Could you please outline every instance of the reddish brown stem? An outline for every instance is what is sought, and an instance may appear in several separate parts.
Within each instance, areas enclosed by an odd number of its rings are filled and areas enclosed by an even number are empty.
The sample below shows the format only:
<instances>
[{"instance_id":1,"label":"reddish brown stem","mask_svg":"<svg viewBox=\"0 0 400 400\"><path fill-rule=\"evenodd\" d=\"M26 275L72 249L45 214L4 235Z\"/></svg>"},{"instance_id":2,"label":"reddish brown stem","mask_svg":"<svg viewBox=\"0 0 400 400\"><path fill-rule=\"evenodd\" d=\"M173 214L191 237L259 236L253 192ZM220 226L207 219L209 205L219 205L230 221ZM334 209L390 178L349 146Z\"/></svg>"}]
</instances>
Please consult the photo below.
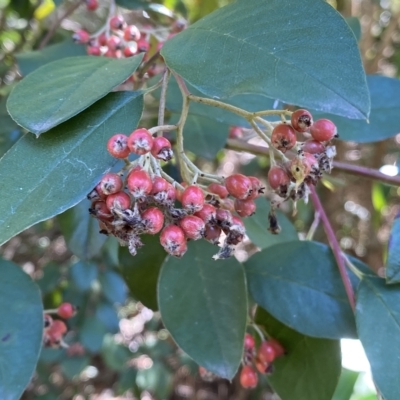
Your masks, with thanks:
<instances>
[{"instance_id":1,"label":"reddish brown stem","mask_svg":"<svg viewBox=\"0 0 400 400\"><path fill-rule=\"evenodd\" d=\"M347 272L344 260L341 249L329 220L327 216L320 200L313 185L310 185L311 195L311 199L313 203L316 210L319 214L324 227L325 232L337 263L341 277L350 305L353 311L355 310L355 300L353 288Z\"/></svg>"}]
</instances>

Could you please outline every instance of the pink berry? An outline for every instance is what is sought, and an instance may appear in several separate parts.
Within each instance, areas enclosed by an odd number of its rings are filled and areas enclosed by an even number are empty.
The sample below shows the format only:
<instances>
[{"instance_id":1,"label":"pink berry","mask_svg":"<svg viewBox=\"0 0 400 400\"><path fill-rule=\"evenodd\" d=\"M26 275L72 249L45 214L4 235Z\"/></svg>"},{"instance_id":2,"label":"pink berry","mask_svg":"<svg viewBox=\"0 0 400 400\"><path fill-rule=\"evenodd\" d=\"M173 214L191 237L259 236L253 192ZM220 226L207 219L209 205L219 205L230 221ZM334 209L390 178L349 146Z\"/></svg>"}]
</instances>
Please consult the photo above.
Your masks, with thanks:
<instances>
[{"instance_id":1,"label":"pink berry","mask_svg":"<svg viewBox=\"0 0 400 400\"><path fill-rule=\"evenodd\" d=\"M153 143L153 138L149 131L143 128L139 128L132 132L128 139L128 146L131 152L136 154L141 155L148 153L152 149Z\"/></svg>"},{"instance_id":2,"label":"pink berry","mask_svg":"<svg viewBox=\"0 0 400 400\"><path fill-rule=\"evenodd\" d=\"M172 159L173 155L173 153L171 147L172 147L170 141L164 137L160 136L153 139L153 146L151 150L151 153L155 158L160 159L164 161L168 161Z\"/></svg>"},{"instance_id":3,"label":"pink berry","mask_svg":"<svg viewBox=\"0 0 400 400\"><path fill-rule=\"evenodd\" d=\"M313 138L314 139L321 142L324 141L328 141L334 138L338 137L336 125L331 121L327 119L321 119L316 121L315 121L313 125L311 127L310 132Z\"/></svg>"},{"instance_id":4,"label":"pink berry","mask_svg":"<svg viewBox=\"0 0 400 400\"><path fill-rule=\"evenodd\" d=\"M84 30L77 30L73 35L72 37L73 39L76 43L85 44L89 42L90 38L90 36L88 32Z\"/></svg>"},{"instance_id":5,"label":"pink berry","mask_svg":"<svg viewBox=\"0 0 400 400\"><path fill-rule=\"evenodd\" d=\"M219 238L222 232L222 229L218 226L207 224L205 229L204 238L211 243L215 245L217 245L219 242Z\"/></svg>"},{"instance_id":6,"label":"pink berry","mask_svg":"<svg viewBox=\"0 0 400 400\"><path fill-rule=\"evenodd\" d=\"M259 179L253 176L249 176L248 178L250 179L252 186L252 192L248 199L253 199L257 198L262 194L264 193L265 188Z\"/></svg>"},{"instance_id":7,"label":"pink berry","mask_svg":"<svg viewBox=\"0 0 400 400\"><path fill-rule=\"evenodd\" d=\"M128 189L132 195L136 200L141 201L145 200L146 196L150 195L152 188L152 181L148 173L142 170L134 170L127 176L127 183Z\"/></svg>"},{"instance_id":8,"label":"pink berry","mask_svg":"<svg viewBox=\"0 0 400 400\"><path fill-rule=\"evenodd\" d=\"M311 154L315 154L322 153L325 151L325 145L319 141L310 139L310 140L305 141L302 145L302 150Z\"/></svg>"},{"instance_id":9,"label":"pink berry","mask_svg":"<svg viewBox=\"0 0 400 400\"><path fill-rule=\"evenodd\" d=\"M113 217L110 211L110 210L105 201L99 200L101 201L96 201L94 202L89 210L89 213L100 220L105 221L110 221L114 218Z\"/></svg>"},{"instance_id":10,"label":"pink berry","mask_svg":"<svg viewBox=\"0 0 400 400\"><path fill-rule=\"evenodd\" d=\"M118 174L114 173L107 173L107 174L103 176L100 182L100 188L102 192L103 193L108 196L109 195L121 191L123 187L123 182L121 178Z\"/></svg>"},{"instance_id":11,"label":"pink berry","mask_svg":"<svg viewBox=\"0 0 400 400\"><path fill-rule=\"evenodd\" d=\"M122 134L115 134L115 135L111 137L108 141L107 145L107 149L112 156L116 158L121 158L119 159L126 158L130 154L130 150L128 146L128 138L126 135Z\"/></svg>"},{"instance_id":12,"label":"pink berry","mask_svg":"<svg viewBox=\"0 0 400 400\"><path fill-rule=\"evenodd\" d=\"M88 55L96 56L100 56L101 55L101 51L100 47L96 46L88 46L86 50Z\"/></svg>"},{"instance_id":13,"label":"pink berry","mask_svg":"<svg viewBox=\"0 0 400 400\"><path fill-rule=\"evenodd\" d=\"M228 189L229 194L236 198L241 199L247 199L252 193L252 184L251 180L247 177L241 174L233 174L225 179L225 184L227 191Z\"/></svg>"},{"instance_id":14,"label":"pink berry","mask_svg":"<svg viewBox=\"0 0 400 400\"><path fill-rule=\"evenodd\" d=\"M152 195L156 195L161 192L166 192L168 189L170 184L164 178L157 176L156 175L153 179L152 189L151 193Z\"/></svg>"},{"instance_id":15,"label":"pink berry","mask_svg":"<svg viewBox=\"0 0 400 400\"><path fill-rule=\"evenodd\" d=\"M254 349L255 345L255 340L253 336L248 333L246 333L244 341L244 346L245 350L250 350L250 351Z\"/></svg>"},{"instance_id":16,"label":"pink berry","mask_svg":"<svg viewBox=\"0 0 400 400\"><path fill-rule=\"evenodd\" d=\"M290 125L286 124L279 124L273 129L271 137L271 142L272 146L284 153L294 147L296 143L296 133L294 129Z\"/></svg>"},{"instance_id":17,"label":"pink berry","mask_svg":"<svg viewBox=\"0 0 400 400\"><path fill-rule=\"evenodd\" d=\"M301 109L294 111L291 117L291 123L294 129L299 132L305 132L309 131L311 126L312 126L313 122L312 114L308 111L304 109Z\"/></svg>"},{"instance_id":18,"label":"pink berry","mask_svg":"<svg viewBox=\"0 0 400 400\"><path fill-rule=\"evenodd\" d=\"M132 45L128 44L123 50L123 53L125 57L130 57L135 55L136 53L137 55L137 45Z\"/></svg>"},{"instance_id":19,"label":"pink berry","mask_svg":"<svg viewBox=\"0 0 400 400\"><path fill-rule=\"evenodd\" d=\"M91 11L95 11L98 7L99 5L97 0L85 0L87 10Z\"/></svg>"},{"instance_id":20,"label":"pink berry","mask_svg":"<svg viewBox=\"0 0 400 400\"><path fill-rule=\"evenodd\" d=\"M250 216L254 214L256 210L256 205L253 200L242 200L236 199L235 202L235 209L238 214L242 217L246 217Z\"/></svg>"},{"instance_id":21,"label":"pink berry","mask_svg":"<svg viewBox=\"0 0 400 400\"><path fill-rule=\"evenodd\" d=\"M182 194L181 202L183 207L193 213L199 211L203 208L204 202L204 193L198 186L192 185L186 188Z\"/></svg>"},{"instance_id":22,"label":"pink berry","mask_svg":"<svg viewBox=\"0 0 400 400\"><path fill-rule=\"evenodd\" d=\"M138 28L134 25L128 25L124 30L124 39L127 41L139 41L141 37L141 34Z\"/></svg>"},{"instance_id":23,"label":"pink berry","mask_svg":"<svg viewBox=\"0 0 400 400\"><path fill-rule=\"evenodd\" d=\"M215 222L216 220L216 209L215 207L211 205L206 203L201 210L195 213L194 215L202 219L206 224L211 222Z\"/></svg>"},{"instance_id":24,"label":"pink berry","mask_svg":"<svg viewBox=\"0 0 400 400\"><path fill-rule=\"evenodd\" d=\"M65 302L60 305L57 310L57 313L61 318L68 319L74 316L75 312L76 312L76 308L70 303Z\"/></svg>"},{"instance_id":25,"label":"pink berry","mask_svg":"<svg viewBox=\"0 0 400 400\"><path fill-rule=\"evenodd\" d=\"M268 173L268 182L272 189L275 190L277 189L281 186L289 185L290 181L290 178L286 171L282 168L278 166L273 166L275 167L271 167Z\"/></svg>"},{"instance_id":26,"label":"pink berry","mask_svg":"<svg viewBox=\"0 0 400 400\"><path fill-rule=\"evenodd\" d=\"M158 208L154 207L150 207L144 211L141 216L146 228L146 233L151 234L156 234L161 231L162 228L164 223L164 214Z\"/></svg>"},{"instance_id":27,"label":"pink berry","mask_svg":"<svg viewBox=\"0 0 400 400\"><path fill-rule=\"evenodd\" d=\"M107 207L111 210L115 209L124 210L129 208L130 206L131 201L130 196L126 193L121 191L110 195L107 197L106 202Z\"/></svg>"},{"instance_id":28,"label":"pink berry","mask_svg":"<svg viewBox=\"0 0 400 400\"><path fill-rule=\"evenodd\" d=\"M121 39L117 36L110 36L107 41L107 43L108 49L114 52L122 48L122 43Z\"/></svg>"},{"instance_id":29,"label":"pink berry","mask_svg":"<svg viewBox=\"0 0 400 400\"><path fill-rule=\"evenodd\" d=\"M248 365L244 365L240 373L240 384L241 384L243 388L254 388L257 386L258 380L257 372L253 369L253 367Z\"/></svg>"},{"instance_id":30,"label":"pink berry","mask_svg":"<svg viewBox=\"0 0 400 400\"><path fill-rule=\"evenodd\" d=\"M216 183L212 183L207 187L208 191L217 195L222 199L225 199L227 196L228 198L229 193L225 186Z\"/></svg>"},{"instance_id":31,"label":"pink berry","mask_svg":"<svg viewBox=\"0 0 400 400\"><path fill-rule=\"evenodd\" d=\"M205 229L205 225L204 221L200 218L196 216L192 215L194 216L186 216L181 220L179 224L182 229L184 232L186 237L190 239L195 240L201 239L204 235Z\"/></svg>"},{"instance_id":32,"label":"pink berry","mask_svg":"<svg viewBox=\"0 0 400 400\"><path fill-rule=\"evenodd\" d=\"M107 44L107 37L105 33L101 33L97 38L98 45L101 46L106 46Z\"/></svg>"},{"instance_id":33,"label":"pink berry","mask_svg":"<svg viewBox=\"0 0 400 400\"><path fill-rule=\"evenodd\" d=\"M229 130L229 132L228 137L232 139L236 139L244 137L243 136L243 131L241 127L237 126L232 126Z\"/></svg>"},{"instance_id":34,"label":"pink berry","mask_svg":"<svg viewBox=\"0 0 400 400\"><path fill-rule=\"evenodd\" d=\"M120 15L116 15L110 18L109 25L112 30L117 30L115 31L122 30L125 24L124 18Z\"/></svg>"},{"instance_id":35,"label":"pink berry","mask_svg":"<svg viewBox=\"0 0 400 400\"><path fill-rule=\"evenodd\" d=\"M164 247L165 251L172 255L179 257L183 255L186 250L186 240L185 235L182 229L175 225L167 225L162 231L160 235L160 244Z\"/></svg>"},{"instance_id":36,"label":"pink berry","mask_svg":"<svg viewBox=\"0 0 400 400\"><path fill-rule=\"evenodd\" d=\"M141 39L137 41L138 45L138 51L141 52L148 52L149 48L150 50L150 45L148 41L144 39Z\"/></svg>"}]
</instances>

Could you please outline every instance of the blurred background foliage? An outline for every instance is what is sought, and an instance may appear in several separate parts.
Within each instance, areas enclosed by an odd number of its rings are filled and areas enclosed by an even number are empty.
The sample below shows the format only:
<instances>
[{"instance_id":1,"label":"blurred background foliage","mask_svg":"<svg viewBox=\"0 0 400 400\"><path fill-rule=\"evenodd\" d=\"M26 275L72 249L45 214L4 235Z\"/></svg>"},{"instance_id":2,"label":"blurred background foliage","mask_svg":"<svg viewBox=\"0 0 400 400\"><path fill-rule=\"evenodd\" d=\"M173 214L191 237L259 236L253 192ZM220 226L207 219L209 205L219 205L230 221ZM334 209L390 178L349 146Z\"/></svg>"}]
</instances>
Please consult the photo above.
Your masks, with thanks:
<instances>
[{"instance_id":1,"label":"blurred background foliage","mask_svg":"<svg viewBox=\"0 0 400 400\"><path fill-rule=\"evenodd\" d=\"M98 234L94 221L87 214L88 203L82 203L54 219L43 222L25 231L0 248L1 256L18 264L35 279L41 289L45 308L55 308L63 301L69 301L80 307L77 315L68 321L67 350L43 349L35 376L22 398L27 400L86 399L241 399L276 399L263 378L255 391L243 390L236 380L230 383L199 370L197 365L176 346L161 323L155 296L155 288L159 269L165 256L150 238L148 243L152 256L127 257L114 240ZM65 56L85 53L84 49L70 40L73 31L82 27L93 33L103 25L107 17L109 4L108 0L101 0L97 12L88 12L82 1L64 0L0 0L0 156L4 154L23 133L6 113L6 99L12 88L23 76L45 63ZM400 188L372 182L334 172L325 182L320 191L341 245L345 251L360 258L379 273L383 265L391 224L399 209ZM328 2L345 16L357 37L367 73L398 77L400 66L400 0L339 0ZM119 0L118 4L132 9L123 11L133 20L150 20L154 26L168 26L171 15L178 15L192 22L227 4L228 0L163 0L152 2L141 0ZM391 138L377 143L338 142L338 160L385 170L390 174L396 174L400 147L400 133ZM244 173L265 177L269 160L228 151L220 151L215 160L197 159L204 169L218 169L226 175L239 167ZM376 398L364 374L344 368L341 380L333 400L371 400ZM311 206L300 203L297 215L290 218L299 235L305 236L314 217ZM252 241L262 248L268 245L256 239L265 233L257 220L249 220L254 237ZM257 249L246 243L236 254L242 262ZM325 240L322 230L317 229L316 240ZM153 110L150 103L146 117L151 119ZM215 122L215 129L229 128ZM354 368L365 369L365 363Z\"/></svg>"}]
</instances>

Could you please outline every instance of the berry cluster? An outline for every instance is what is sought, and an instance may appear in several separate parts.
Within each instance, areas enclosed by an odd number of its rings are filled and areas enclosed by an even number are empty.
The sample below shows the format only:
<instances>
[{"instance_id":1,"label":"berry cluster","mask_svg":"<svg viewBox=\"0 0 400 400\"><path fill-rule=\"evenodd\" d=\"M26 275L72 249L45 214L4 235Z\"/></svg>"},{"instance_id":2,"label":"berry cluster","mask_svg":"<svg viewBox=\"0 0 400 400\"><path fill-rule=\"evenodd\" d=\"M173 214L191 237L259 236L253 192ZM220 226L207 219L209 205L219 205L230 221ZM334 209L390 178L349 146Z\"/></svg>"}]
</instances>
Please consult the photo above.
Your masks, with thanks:
<instances>
[{"instance_id":1,"label":"berry cluster","mask_svg":"<svg viewBox=\"0 0 400 400\"><path fill-rule=\"evenodd\" d=\"M169 254L180 258L187 251L187 240L197 240L203 238L214 244L218 245L223 232L225 237L219 252L213 258L230 258L236 245L243 240L245 229L243 221L231 212L236 211L240 217L250 216L255 212L256 206L253 200L263 193L264 188L258 178L235 174L225 179L225 184L211 183L206 188L198 184L177 183L163 172L158 164L159 160L169 161L173 156L170 142L162 136L153 137L150 131L140 127L127 136L123 134L116 134L108 140L107 149L112 156L126 161L127 166L118 173L106 173L87 197L93 202L89 211L99 222L101 233L115 236L123 246L127 246L133 256L143 244L140 238L142 234L160 234L160 243ZM127 158L131 153L142 156L131 164ZM234 199L227 198L230 194Z\"/></svg>"},{"instance_id":2,"label":"berry cluster","mask_svg":"<svg viewBox=\"0 0 400 400\"><path fill-rule=\"evenodd\" d=\"M144 61L148 58L150 47L150 41L152 33L154 30L151 25L145 25L140 28L134 24L128 25L125 20L123 15L117 14L108 19L105 27L98 34L90 35L85 29L79 29L74 33L73 38L76 43L87 45L87 54L94 56L103 56L113 58L121 58L130 57L141 53L145 53ZM172 24L167 37L162 40L157 36L158 43L155 51L159 51L165 42L179 32L186 28L186 21L178 19ZM97 0L87 0L86 5L89 10L94 10L98 8ZM159 72L155 63L148 71L149 76L153 76Z\"/></svg>"},{"instance_id":3,"label":"berry cluster","mask_svg":"<svg viewBox=\"0 0 400 400\"><path fill-rule=\"evenodd\" d=\"M271 145L277 150L284 154L290 150L295 151L295 156L289 160L272 166L268 173L268 181L270 186L278 196L284 200L291 199L295 201L299 199L303 199L307 200L309 192L308 185L316 185L324 172L331 173L333 159L336 154L336 148L329 142L334 138L338 138L337 129L333 122L327 119L321 119L314 122L310 112L300 108L291 114L291 124L285 123L280 123L273 129L271 137ZM306 136L311 137L301 143L297 141L297 133L301 133Z\"/></svg>"},{"instance_id":4,"label":"berry cluster","mask_svg":"<svg viewBox=\"0 0 400 400\"><path fill-rule=\"evenodd\" d=\"M67 331L67 326L62 320L58 319L53 319L50 314L55 314L63 319L68 319L74 316L76 312L75 308L72 304L65 302L60 305L57 309L53 310L45 310L44 319L44 324L43 343L45 347L51 347L55 348L64 347L69 347L63 342L63 338Z\"/></svg>"},{"instance_id":5,"label":"berry cluster","mask_svg":"<svg viewBox=\"0 0 400 400\"><path fill-rule=\"evenodd\" d=\"M260 374L269 374L273 372L273 361L278 357L285 355L285 350L281 344L275 339L271 338L268 340L263 340L257 351L254 337L247 333L245 337L244 345L243 366L240 375L240 383L245 388L253 388L257 386L258 380L258 376L256 370L256 368Z\"/></svg>"}]
</instances>

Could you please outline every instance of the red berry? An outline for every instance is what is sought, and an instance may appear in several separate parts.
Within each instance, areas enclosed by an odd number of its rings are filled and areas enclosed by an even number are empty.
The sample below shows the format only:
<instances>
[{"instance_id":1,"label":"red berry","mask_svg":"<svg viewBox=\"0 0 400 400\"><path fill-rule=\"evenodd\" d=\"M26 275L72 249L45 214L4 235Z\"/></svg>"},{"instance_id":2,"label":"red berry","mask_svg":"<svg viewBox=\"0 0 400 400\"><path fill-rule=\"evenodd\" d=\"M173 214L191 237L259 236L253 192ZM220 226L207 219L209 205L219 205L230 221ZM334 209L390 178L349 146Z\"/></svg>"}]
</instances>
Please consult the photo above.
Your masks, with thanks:
<instances>
[{"instance_id":1,"label":"red berry","mask_svg":"<svg viewBox=\"0 0 400 400\"><path fill-rule=\"evenodd\" d=\"M273 129L271 137L271 142L272 146L284 153L294 147L296 143L296 133L294 129L290 125L286 124L279 124Z\"/></svg>"},{"instance_id":2,"label":"red berry","mask_svg":"<svg viewBox=\"0 0 400 400\"><path fill-rule=\"evenodd\" d=\"M168 161L172 159L173 155L173 154L170 141L164 137L161 136L159 137L154 138L151 153L155 158L160 159L164 161Z\"/></svg>"},{"instance_id":3,"label":"red berry","mask_svg":"<svg viewBox=\"0 0 400 400\"><path fill-rule=\"evenodd\" d=\"M66 302L64 303L63 303L58 307L57 312L60 317L66 319L68 319L74 316L76 311L76 308L70 303Z\"/></svg>"},{"instance_id":4,"label":"red berry","mask_svg":"<svg viewBox=\"0 0 400 400\"><path fill-rule=\"evenodd\" d=\"M252 193L249 197L249 199L254 199L258 197L265 192L264 191L265 188L259 179L253 176L249 176L248 178L250 179L252 186Z\"/></svg>"},{"instance_id":5,"label":"red berry","mask_svg":"<svg viewBox=\"0 0 400 400\"><path fill-rule=\"evenodd\" d=\"M257 356L261 362L269 363L273 362L276 357L276 354L274 348L270 343L269 341L263 341L260 346L258 350Z\"/></svg>"},{"instance_id":6,"label":"red berry","mask_svg":"<svg viewBox=\"0 0 400 400\"><path fill-rule=\"evenodd\" d=\"M121 191L123 187L123 182L121 178L118 174L114 173L107 173L107 174L103 176L99 184L100 188L102 192L103 193L108 196L108 195Z\"/></svg>"},{"instance_id":7,"label":"red berry","mask_svg":"<svg viewBox=\"0 0 400 400\"><path fill-rule=\"evenodd\" d=\"M155 207L150 207L143 212L141 216L146 228L146 233L152 234L156 234L161 231L162 228L164 223L164 216L162 212L162 211Z\"/></svg>"},{"instance_id":8,"label":"red berry","mask_svg":"<svg viewBox=\"0 0 400 400\"><path fill-rule=\"evenodd\" d=\"M167 199L171 204L175 202L176 198L176 191L173 185L171 184L169 184L167 192Z\"/></svg>"},{"instance_id":9,"label":"red berry","mask_svg":"<svg viewBox=\"0 0 400 400\"><path fill-rule=\"evenodd\" d=\"M57 333L61 335L65 334L67 331L67 327L65 323L61 320L54 320L52 324L48 330L48 332L51 332L55 334Z\"/></svg>"},{"instance_id":10,"label":"red berry","mask_svg":"<svg viewBox=\"0 0 400 400\"><path fill-rule=\"evenodd\" d=\"M303 154L304 158L304 162L307 164L308 164L310 171L314 165L318 166L318 162L316 158L311 154L307 152L304 152Z\"/></svg>"},{"instance_id":11,"label":"red berry","mask_svg":"<svg viewBox=\"0 0 400 400\"><path fill-rule=\"evenodd\" d=\"M204 202L204 194L202 190L197 186L191 185L186 188L182 194L181 202L183 207L193 213L199 211L203 208Z\"/></svg>"},{"instance_id":12,"label":"red berry","mask_svg":"<svg viewBox=\"0 0 400 400\"><path fill-rule=\"evenodd\" d=\"M53 318L48 314L44 314L44 327L45 329L50 327L51 326L53 322Z\"/></svg>"},{"instance_id":13,"label":"red berry","mask_svg":"<svg viewBox=\"0 0 400 400\"><path fill-rule=\"evenodd\" d=\"M181 189L177 188L175 189L176 199L180 202L182 202L182 197L183 191ZM188 184L185 182L181 182L181 185L184 189L188 187Z\"/></svg>"},{"instance_id":14,"label":"red berry","mask_svg":"<svg viewBox=\"0 0 400 400\"><path fill-rule=\"evenodd\" d=\"M131 26L127 26L124 30L124 39L127 41L139 41L141 37L141 34L138 28L134 25L129 25Z\"/></svg>"},{"instance_id":15,"label":"red berry","mask_svg":"<svg viewBox=\"0 0 400 400\"><path fill-rule=\"evenodd\" d=\"M121 158L126 158L130 154L130 150L128 146L128 138L126 135L122 134L115 134L115 135L111 137L108 141L107 145L107 149L108 151L113 157L123 159Z\"/></svg>"},{"instance_id":16,"label":"red berry","mask_svg":"<svg viewBox=\"0 0 400 400\"><path fill-rule=\"evenodd\" d=\"M122 30L125 24L124 18L120 15L116 15L110 18L109 25L112 30Z\"/></svg>"},{"instance_id":17,"label":"red berry","mask_svg":"<svg viewBox=\"0 0 400 400\"><path fill-rule=\"evenodd\" d=\"M228 198L221 201L221 207L232 212L235 210L234 204L234 200Z\"/></svg>"},{"instance_id":18,"label":"red berry","mask_svg":"<svg viewBox=\"0 0 400 400\"><path fill-rule=\"evenodd\" d=\"M290 178L286 171L282 168L278 166L273 166L275 167L271 167L268 173L268 182L272 189L275 190L282 186L284 186L289 185L290 181Z\"/></svg>"},{"instance_id":19,"label":"red berry","mask_svg":"<svg viewBox=\"0 0 400 400\"><path fill-rule=\"evenodd\" d=\"M97 38L98 45L101 46L106 46L107 44L107 37L105 33L101 33Z\"/></svg>"},{"instance_id":20,"label":"red berry","mask_svg":"<svg viewBox=\"0 0 400 400\"><path fill-rule=\"evenodd\" d=\"M134 170L127 176L127 185L130 192L136 200L142 201L151 193L152 189L152 181L149 175L145 171L141 170Z\"/></svg>"},{"instance_id":21,"label":"red berry","mask_svg":"<svg viewBox=\"0 0 400 400\"><path fill-rule=\"evenodd\" d=\"M88 32L84 30L77 30L73 35L72 37L73 39L76 43L85 44L89 42L90 38L90 36Z\"/></svg>"},{"instance_id":22,"label":"red berry","mask_svg":"<svg viewBox=\"0 0 400 400\"><path fill-rule=\"evenodd\" d=\"M132 45L130 44L123 49L123 53L125 57L130 57L135 55L136 53L137 55L137 45Z\"/></svg>"},{"instance_id":23,"label":"red berry","mask_svg":"<svg viewBox=\"0 0 400 400\"><path fill-rule=\"evenodd\" d=\"M232 221L233 221L231 212L228 210L223 209L219 208L221 209L217 209L216 216L218 224L223 227L226 226L230 227L232 225Z\"/></svg>"},{"instance_id":24,"label":"red berry","mask_svg":"<svg viewBox=\"0 0 400 400\"><path fill-rule=\"evenodd\" d=\"M242 219L234 215L232 217L232 226L236 225L244 229L245 229L245 225Z\"/></svg>"},{"instance_id":25,"label":"red berry","mask_svg":"<svg viewBox=\"0 0 400 400\"><path fill-rule=\"evenodd\" d=\"M217 245L219 242L219 238L222 232L222 229L218 226L207 224L205 229L204 238L211 243L215 245Z\"/></svg>"},{"instance_id":26,"label":"red berry","mask_svg":"<svg viewBox=\"0 0 400 400\"><path fill-rule=\"evenodd\" d=\"M131 201L130 196L126 193L121 191L116 193L115 193L108 196L106 200L106 204L108 208L112 211L114 209L124 210L129 208L130 206Z\"/></svg>"},{"instance_id":27,"label":"red berry","mask_svg":"<svg viewBox=\"0 0 400 400\"><path fill-rule=\"evenodd\" d=\"M254 201L252 200L242 200L236 199L234 205L235 203L235 209L238 214L242 217L246 217L250 216L254 214L256 210L256 205Z\"/></svg>"},{"instance_id":28,"label":"red berry","mask_svg":"<svg viewBox=\"0 0 400 400\"><path fill-rule=\"evenodd\" d=\"M107 41L107 45L109 50L113 52L122 48L122 43L121 39L117 36L110 36Z\"/></svg>"},{"instance_id":29,"label":"red berry","mask_svg":"<svg viewBox=\"0 0 400 400\"><path fill-rule=\"evenodd\" d=\"M141 52L147 52L149 50L150 46L149 42L148 41L144 39L141 39L137 41L138 47L138 51Z\"/></svg>"},{"instance_id":30,"label":"red berry","mask_svg":"<svg viewBox=\"0 0 400 400\"><path fill-rule=\"evenodd\" d=\"M225 179L225 184L226 188L230 195L238 199L247 199L252 193L252 184L251 180L247 177L241 174L233 174Z\"/></svg>"},{"instance_id":31,"label":"red berry","mask_svg":"<svg viewBox=\"0 0 400 400\"><path fill-rule=\"evenodd\" d=\"M186 237L190 239L196 240L200 239L205 236L204 235L205 229L205 225L204 221L200 218L196 216L184 216L179 223L180 226L184 232Z\"/></svg>"},{"instance_id":32,"label":"red berry","mask_svg":"<svg viewBox=\"0 0 400 400\"><path fill-rule=\"evenodd\" d=\"M196 216L200 218L205 222L203 223L215 222L216 220L216 208L213 206L209 204L204 204L203 208L199 211L195 213L195 217Z\"/></svg>"},{"instance_id":33,"label":"red berry","mask_svg":"<svg viewBox=\"0 0 400 400\"><path fill-rule=\"evenodd\" d=\"M337 128L335 124L331 121L327 119L321 119L316 121L315 121L310 130L310 132L313 138L314 139L318 141L328 141L334 138L338 137L337 132Z\"/></svg>"},{"instance_id":34,"label":"red berry","mask_svg":"<svg viewBox=\"0 0 400 400\"><path fill-rule=\"evenodd\" d=\"M100 56L101 55L101 51L100 47L96 46L88 46L86 50L88 55L96 56Z\"/></svg>"},{"instance_id":35,"label":"red berry","mask_svg":"<svg viewBox=\"0 0 400 400\"><path fill-rule=\"evenodd\" d=\"M304 109L300 109L295 111L294 111L291 117L291 123L294 129L299 132L305 132L309 131L313 123L313 119L311 113L308 111Z\"/></svg>"},{"instance_id":36,"label":"red berry","mask_svg":"<svg viewBox=\"0 0 400 400\"><path fill-rule=\"evenodd\" d=\"M113 219L113 217L105 201L95 201L89 210L89 213L93 215L100 220L105 221L109 221Z\"/></svg>"},{"instance_id":37,"label":"red berry","mask_svg":"<svg viewBox=\"0 0 400 400\"><path fill-rule=\"evenodd\" d=\"M86 4L86 8L90 11L95 11L98 7L99 5L97 0L85 0Z\"/></svg>"},{"instance_id":38,"label":"red berry","mask_svg":"<svg viewBox=\"0 0 400 400\"><path fill-rule=\"evenodd\" d=\"M143 128L139 128L132 132L128 139L128 146L131 151L136 154L141 155L148 153L152 149L153 143L153 138L149 131Z\"/></svg>"},{"instance_id":39,"label":"red berry","mask_svg":"<svg viewBox=\"0 0 400 400\"><path fill-rule=\"evenodd\" d=\"M222 199L225 199L229 194L229 193L225 186L215 183L211 183L208 187L208 191L217 195Z\"/></svg>"},{"instance_id":40,"label":"red berry","mask_svg":"<svg viewBox=\"0 0 400 400\"><path fill-rule=\"evenodd\" d=\"M156 195L161 192L167 192L168 189L170 184L164 178L157 176L156 175L153 179L152 185L152 189L151 193L152 195Z\"/></svg>"},{"instance_id":41,"label":"red berry","mask_svg":"<svg viewBox=\"0 0 400 400\"><path fill-rule=\"evenodd\" d=\"M241 127L237 126L232 126L231 128L230 126L228 137L233 139L242 138L243 136L243 131Z\"/></svg>"},{"instance_id":42,"label":"red berry","mask_svg":"<svg viewBox=\"0 0 400 400\"><path fill-rule=\"evenodd\" d=\"M172 255L179 257L183 255L187 249L186 244L186 240L185 235L182 229L175 225L167 225L162 231L160 235L160 244L164 247L165 251Z\"/></svg>"},{"instance_id":43,"label":"red berry","mask_svg":"<svg viewBox=\"0 0 400 400\"><path fill-rule=\"evenodd\" d=\"M325 151L325 145L322 143L318 141L310 139L310 140L305 141L302 145L302 150L311 154L315 154L322 153Z\"/></svg>"},{"instance_id":44,"label":"red berry","mask_svg":"<svg viewBox=\"0 0 400 400\"><path fill-rule=\"evenodd\" d=\"M255 340L253 336L248 333L245 334L244 345L244 349L248 351L250 351L254 349L255 345Z\"/></svg>"},{"instance_id":45,"label":"red berry","mask_svg":"<svg viewBox=\"0 0 400 400\"><path fill-rule=\"evenodd\" d=\"M270 344L274 349L276 357L278 357L282 356L286 353L285 349L280 342L273 338L272 337L269 341Z\"/></svg>"},{"instance_id":46,"label":"red berry","mask_svg":"<svg viewBox=\"0 0 400 400\"><path fill-rule=\"evenodd\" d=\"M272 365L262 360L257 356L258 357L255 357L254 363L256 367L257 370L262 374L266 374L271 372Z\"/></svg>"},{"instance_id":47,"label":"red berry","mask_svg":"<svg viewBox=\"0 0 400 400\"><path fill-rule=\"evenodd\" d=\"M244 365L240 373L240 384L241 384L243 388L255 388L257 385L258 381L258 377L256 371L250 366L248 365Z\"/></svg>"},{"instance_id":48,"label":"red berry","mask_svg":"<svg viewBox=\"0 0 400 400\"><path fill-rule=\"evenodd\" d=\"M105 57L112 58L118 58L118 56L117 51L111 49L107 49L107 50L104 54Z\"/></svg>"}]
</instances>

